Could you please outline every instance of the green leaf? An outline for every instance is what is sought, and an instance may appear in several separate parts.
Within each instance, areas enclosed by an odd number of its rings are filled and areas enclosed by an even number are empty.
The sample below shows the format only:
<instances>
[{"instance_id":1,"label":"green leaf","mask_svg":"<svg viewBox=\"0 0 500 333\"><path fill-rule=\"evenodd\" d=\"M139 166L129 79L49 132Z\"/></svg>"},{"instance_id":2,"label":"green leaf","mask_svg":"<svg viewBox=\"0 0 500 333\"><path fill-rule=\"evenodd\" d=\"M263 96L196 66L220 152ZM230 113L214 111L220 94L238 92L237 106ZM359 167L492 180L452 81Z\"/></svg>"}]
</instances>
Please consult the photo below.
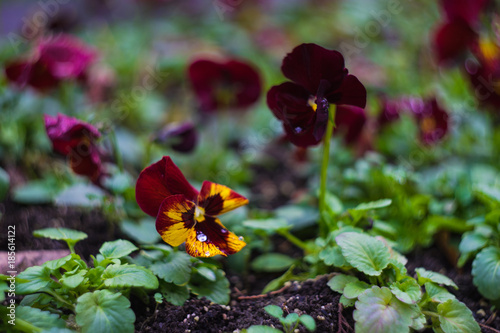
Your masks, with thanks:
<instances>
[{"instance_id":1,"label":"green leaf","mask_svg":"<svg viewBox=\"0 0 500 333\"><path fill-rule=\"evenodd\" d=\"M359 211L363 211L375 209L383 208L388 206L392 204L392 200L390 199L380 199L380 200L364 203L359 204L359 205L352 209L350 210Z\"/></svg>"},{"instance_id":2,"label":"green leaf","mask_svg":"<svg viewBox=\"0 0 500 333\"><path fill-rule=\"evenodd\" d=\"M354 306L357 300L358 299L350 299L342 295L340 298L339 302L345 307L349 307Z\"/></svg>"},{"instance_id":3,"label":"green leaf","mask_svg":"<svg viewBox=\"0 0 500 333\"><path fill-rule=\"evenodd\" d=\"M216 276L214 270L204 266L202 266L196 268L196 272L210 281L216 281Z\"/></svg>"},{"instance_id":4,"label":"green leaf","mask_svg":"<svg viewBox=\"0 0 500 333\"><path fill-rule=\"evenodd\" d=\"M59 206L65 206L88 207L98 207L102 205L103 199L105 196L105 192L98 187L92 184L87 184L77 183L65 189L58 194L55 198L55 204Z\"/></svg>"},{"instance_id":5,"label":"green leaf","mask_svg":"<svg viewBox=\"0 0 500 333\"><path fill-rule=\"evenodd\" d=\"M383 269L389 264L390 252L383 242L367 235L355 232L345 232L335 238L337 243L340 247L343 255L349 264L366 274L372 276L377 276L381 274Z\"/></svg>"},{"instance_id":6,"label":"green leaf","mask_svg":"<svg viewBox=\"0 0 500 333\"><path fill-rule=\"evenodd\" d=\"M102 278L107 287L117 288L130 287L144 287L150 289L154 289L158 288L159 284L158 280L155 275L151 273L151 271L142 266L130 265L110 265L103 271Z\"/></svg>"},{"instance_id":7,"label":"green leaf","mask_svg":"<svg viewBox=\"0 0 500 333\"><path fill-rule=\"evenodd\" d=\"M262 292L263 293L265 293L276 290L283 286L286 282L292 280L293 276L294 278L293 270L295 267L295 265L292 265L284 274L277 278L270 281L264 288Z\"/></svg>"},{"instance_id":8,"label":"green leaf","mask_svg":"<svg viewBox=\"0 0 500 333\"><path fill-rule=\"evenodd\" d=\"M358 333L394 333L409 332L409 328L417 314L415 308L398 300L391 292L388 288L384 287L373 286L372 288L365 291L359 296L353 316L355 320L355 331Z\"/></svg>"},{"instance_id":9,"label":"green leaf","mask_svg":"<svg viewBox=\"0 0 500 333\"><path fill-rule=\"evenodd\" d=\"M330 192L327 191L326 194L325 198L326 202L326 207L330 212L332 214L337 215L341 213L344 209L343 205L340 199L335 195Z\"/></svg>"},{"instance_id":10,"label":"green leaf","mask_svg":"<svg viewBox=\"0 0 500 333\"><path fill-rule=\"evenodd\" d=\"M319 258L324 261L325 265L332 265L336 267L343 267L348 265L348 264L343 255L340 247L338 246L328 246L319 253Z\"/></svg>"},{"instance_id":11,"label":"green leaf","mask_svg":"<svg viewBox=\"0 0 500 333\"><path fill-rule=\"evenodd\" d=\"M7 194L9 189L10 178L7 172L2 168L0 168L0 201L3 201Z\"/></svg>"},{"instance_id":12,"label":"green leaf","mask_svg":"<svg viewBox=\"0 0 500 333\"><path fill-rule=\"evenodd\" d=\"M57 192L53 185L49 182L41 180L43 181L32 181L24 185L14 188L12 192L12 197L13 201L20 203L27 204L44 204L51 203L54 199Z\"/></svg>"},{"instance_id":13,"label":"green leaf","mask_svg":"<svg viewBox=\"0 0 500 333\"><path fill-rule=\"evenodd\" d=\"M88 271L86 270L81 270L75 274L71 275L67 275L65 274L60 280L61 283L66 287L72 289L77 288L85 279L85 275L86 275Z\"/></svg>"},{"instance_id":14,"label":"green leaf","mask_svg":"<svg viewBox=\"0 0 500 333\"><path fill-rule=\"evenodd\" d=\"M79 231L66 228L47 228L43 229L40 229L33 232L34 237L42 237L57 240L61 240L65 241L69 244L75 245L79 241L87 238L88 236L86 233Z\"/></svg>"},{"instance_id":15,"label":"green leaf","mask_svg":"<svg viewBox=\"0 0 500 333\"><path fill-rule=\"evenodd\" d=\"M209 300L215 303L220 304L227 304L229 301L229 282L225 276L225 273L221 270L216 270L216 281L210 281L204 278L200 278L200 280L196 280L192 278L189 284L192 292L200 297L205 297Z\"/></svg>"},{"instance_id":16,"label":"green leaf","mask_svg":"<svg viewBox=\"0 0 500 333\"><path fill-rule=\"evenodd\" d=\"M263 325L252 325L254 326L250 326L246 331L248 333L282 333L282 331L275 328Z\"/></svg>"},{"instance_id":17,"label":"green leaf","mask_svg":"<svg viewBox=\"0 0 500 333\"><path fill-rule=\"evenodd\" d=\"M486 246L488 242L488 238L487 238L481 234L474 232L467 232L463 234L462 239L459 246L459 250L461 253L474 252L479 250Z\"/></svg>"},{"instance_id":18,"label":"green leaf","mask_svg":"<svg viewBox=\"0 0 500 333\"><path fill-rule=\"evenodd\" d=\"M288 325L292 325L296 323L299 319L299 315L297 313L293 312L289 314L281 321L285 324Z\"/></svg>"},{"instance_id":19,"label":"green leaf","mask_svg":"<svg viewBox=\"0 0 500 333\"><path fill-rule=\"evenodd\" d=\"M307 330L311 331L315 331L316 329L316 325L315 320L309 315L305 314L300 316L299 321L305 326Z\"/></svg>"},{"instance_id":20,"label":"green leaf","mask_svg":"<svg viewBox=\"0 0 500 333\"><path fill-rule=\"evenodd\" d=\"M432 282L443 285L450 286L458 290L458 286L449 278L441 274L434 272L425 270L424 268L416 268L415 271L417 273L418 279L418 284L423 285L427 282Z\"/></svg>"},{"instance_id":21,"label":"green leaf","mask_svg":"<svg viewBox=\"0 0 500 333\"><path fill-rule=\"evenodd\" d=\"M437 308L437 312L439 316L440 326L444 333L455 333L459 332L468 333L480 333L481 331L471 312L466 305L455 299L451 299L438 305Z\"/></svg>"},{"instance_id":22,"label":"green leaf","mask_svg":"<svg viewBox=\"0 0 500 333\"><path fill-rule=\"evenodd\" d=\"M473 282L483 296L491 300L495 300L500 299L500 248L491 246L480 251L473 262L472 267Z\"/></svg>"},{"instance_id":23,"label":"green leaf","mask_svg":"<svg viewBox=\"0 0 500 333\"><path fill-rule=\"evenodd\" d=\"M350 283L359 281L358 277L343 274L339 274L330 279L327 284L332 290L342 294L344 291L345 286Z\"/></svg>"},{"instance_id":24,"label":"green leaf","mask_svg":"<svg viewBox=\"0 0 500 333\"><path fill-rule=\"evenodd\" d=\"M163 301L164 298L162 294L157 292L157 293L154 294L154 296L155 302L160 304L164 302Z\"/></svg>"},{"instance_id":25,"label":"green leaf","mask_svg":"<svg viewBox=\"0 0 500 333\"><path fill-rule=\"evenodd\" d=\"M290 267L294 263L294 259L293 259L286 255L278 253L267 253L262 255L261 255L256 258L252 261L251 266L254 271L261 272L277 272L284 271Z\"/></svg>"},{"instance_id":26,"label":"green leaf","mask_svg":"<svg viewBox=\"0 0 500 333\"><path fill-rule=\"evenodd\" d=\"M16 306L16 321L21 320L30 324L39 329L44 329L48 330L54 327L59 328L65 328L66 324L64 320L60 318L57 314L53 314L47 311L43 311L37 308L33 308L28 306Z\"/></svg>"},{"instance_id":27,"label":"green leaf","mask_svg":"<svg viewBox=\"0 0 500 333\"><path fill-rule=\"evenodd\" d=\"M177 251L175 252L171 252L162 262L158 262L154 264L149 267L151 271L159 277L167 282L171 282L178 285L182 285L188 282L190 278L191 274L191 268L192 264L190 256L184 252Z\"/></svg>"},{"instance_id":28,"label":"green leaf","mask_svg":"<svg viewBox=\"0 0 500 333\"><path fill-rule=\"evenodd\" d=\"M112 259L121 258L139 249L133 244L127 240L123 240L119 239L114 241L109 242L105 242L101 247L99 251L105 258Z\"/></svg>"},{"instance_id":29,"label":"green leaf","mask_svg":"<svg viewBox=\"0 0 500 333\"><path fill-rule=\"evenodd\" d=\"M97 332L102 333L126 332L134 333L135 314L130 308L130 301L120 293L113 293L108 290L98 290L91 293L86 293L78 298L76 306L76 321L81 327L83 333L93 333Z\"/></svg>"},{"instance_id":30,"label":"green leaf","mask_svg":"<svg viewBox=\"0 0 500 333\"><path fill-rule=\"evenodd\" d=\"M390 287L391 291L394 295L397 298L404 303L409 304L415 304L421 299L422 295L421 287L420 286L415 279L410 278L403 282L397 282L393 283Z\"/></svg>"},{"instance_id":31,"label":"green leaf","mask_svg":"<svg viewBox=\"0 0 500 333\"><path fill-rule=\"evenodd\" d=\"M346 298L352 299L356 299L363 292L371 287L372 286L363 281L357 281L346 284L343 294Z\"/></svg>"},{"instance_id":32,"label":"green leaf","mask_svg":"<svg viewBox=\"0 0 500 333\"><path fill-rule=\"evenodd\" d=\"M274 305L267 305L264 309L268 314L276 318L282 318L283 316L283 311L280 306Z\"/></svg>"},{"instance_id":33,"label":"green leaf","mask_svg":"<svg viewBox=\"0 0 500 333\"><path fill-rule=\"evenodd\" d=\"M308 206L290 205L281 206L275 210L276 217L286 220L288 224L293 226L294 228L298 229L313 225L315 224L319 215L318 210L314 208Z\"/></svg>"},{"instance_id":34,"label":"green leaf","mask_svg":"<svg viewBox=\"0 0 500 333\"><path fill-rule=\"evenodd\" d=\"M439 286L432 282L427 282L424 284L426 292L429 298L434 302L441 303L451 299L455 299L455 296L449 292L446 288Z\"/></svg>"},{"instance_id":35,"label":"green leaf","mask_svg":"<svg viewBox=\"0 0 500 333\"><path fill-rule=\"evenodd\" d=\"M27 282L16 282L16 293L21 294L19 295L33 293L52 285L56 283L51 279L51 272L49 268L42 266L33 266L28 268L17 276L16 280L20 279L27 280Z\"/></svg>"},{"instance_id":36,"label":"green leaf","mask_svg":"<svg viewBox=\"0 0 500 333\"><path fill-rule=\"evenodd\" d=\"M181 306L188 300L190 295L189 288L186 286L181 286L171 283L161 282L160 286L162 287L160 289L166 301L176 306Z\"/></svg>"},{"instance_id":37,"label":"green leaf","mask_svg":"<svg viewBox=\"0 0 500 333\"><path fill-rule=\"evenodd\" d=\"M129 220L124 220L120 225L122 232L128 236L133 240L141 244L153 244L160 240L161 238L155 227L155 220L151 218L145 218L137 222Z\"/></svg>"},{"instance_id":38,"label":"green leaf","mask_svg":"<svg viewBox=\"0 0 500 333\"><path fill-rule=\"evenodd\" d=\"M272 232L283 229L287 229L291 227L287 222L285 219L279 218L270 218L268 219L261 219L247 220L243 222L244 226L252 229L259 230L271 231Z\"/></svg>"},{"instance_id":39,"label":"green leaf","mask_svg":"<svg viewBox=\"0 0 500 333\"><path fill-rule=\"evenodd\" d=\"M52 271L58 269L66 264L66 263L72 259L72 255L71 254L64 257L46 262L42 265L48 268Z\"/></svg>"}]
</instances>

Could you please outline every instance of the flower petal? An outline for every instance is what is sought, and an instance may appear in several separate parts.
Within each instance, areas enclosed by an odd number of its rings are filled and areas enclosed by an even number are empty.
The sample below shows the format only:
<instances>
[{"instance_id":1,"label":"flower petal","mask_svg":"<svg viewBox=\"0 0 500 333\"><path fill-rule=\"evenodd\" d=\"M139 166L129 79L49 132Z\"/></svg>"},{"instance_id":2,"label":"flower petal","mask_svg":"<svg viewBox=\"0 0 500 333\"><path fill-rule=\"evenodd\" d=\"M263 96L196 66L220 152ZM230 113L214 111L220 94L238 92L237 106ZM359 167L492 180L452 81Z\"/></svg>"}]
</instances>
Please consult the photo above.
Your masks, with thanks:
<instances>
[{"instance_id":1,"label":"flower petal","mask_svg":"<svg viewBox=\"0 0 500 333\"><path fill-rule=\"evenodd\" d=\"M268 106L276 117L281 120L287 119L292 120L299 117L301 122L309 122L314 115L314 111L308 104L308 100L312 95L300 85L290 82L286 82L277 86L273 86L267 93L267 102Z\"/></svg>"},{"instance_id":2,"label":"flower petal","mask_svg":"<svg viewBox=\"0 0 500 333\"><path fill-rule=\"evenodd\" d=\"M193 257L211 257L219 254L225 256L237 253L247 244L233 233L227 230L221 222L216 217L205 216L205 220L201 222L196 223L195 227L190 230L186 242L186 252Z\"/></svg>"},{"instance_id":3,"label":"flower petal","mask_svg":"<svg viewBox=\"0 0 500 333\"><path fill-rule=\"evenodd\" d=\"M321 79L327 80L331 85L331 90L336 90L340 85L347 72L344 66L344 58L339 52L332 50L328 50L315 44L301 44L293 49L284 59L281 68L284 75L291 80L307 89L311 95L316 95Z\"/></svg>"},{"instance_id":4,"label":"flower petal","mask_svg":"<svg viewBox=\"0 0 500 333\"><path fill-rule=\"evenodd\" d=\"M156 136L155 140L156 142L163 143L169 146L173 149L179 152L187 153L193 150L197 143L198 139L198 135L195 127L193 123L189 122L182 123L171 123L165 126Z\"/></svg>"},{"instance_id":5,"label":"flower petal","mask_svg":"<svg viewBox=\"0 0 500 333\"><path fill-rule=\"evenodd\" d=\"M177 166L173 162L170 157L164 156L161 160L144 169L139 176L136 185L136 200L141 209L146 213L152 216L156 217L161 204L166 197L178 194L182 194L189 200L194 202L198 195L198 191L191 186Z\"/></svg>"},{"instance_id":6,"label":"flower petal","mask_svg":"<svg viewBox=\"0 0 500 333\"><path fill-rule=\"evenodd\" d=\"M204 209L206 215L215 216L220 215L244 205L248 204L248 199L237 193L225 186L207 181L204 181L199 195L198 206Z\"/></svg>"},{"instance_id":7,"label":"flower petal","mask_svg":"<svg viewBox=\"0 0 500 333\"><path fill-rule=\"evenodd\" d=\"M362 108L366 107L366 90L362 83L358 80L356 76L352 75L347 75L342 82L340 88L336 90L333 94L326 96L330 103L333 103L341 105L349 105L356 106Z\"/></svg>"},{"instance_id":8,"label":"flower petal","mask_svg":"<svg viewBox=\"0 0 500 333\"><path fill-rule=\"evenodd\" d=\"M361 133L363 128L366 121L366 115L364 109L355 106L347 105L339 105L336 110L335 123L337 128L334 133L344 132L344 139L346 143L352 143L357 140Z\"/></svg>"},{"instance_id":9,"label":"flower petal","mask_svg":"<svg viewBox=\"0 0 500 333\"><path fill-rule=\"evenodd\" d=\"M100 184L101 178L104 174L102 167L101 158L101 153L97 147L87 140L82 140L79 144L70 151L69 156L70 167L76 174L88 177L90 180L96 184Z\"/></svg>"},{"instance_id":10,"label":"flower petal","mask_svg":"<svg viewBox=\"0 0 500 333\"><path fill-rule=\"evenodd\" d=\"M482 10L483 10L490 0L441 0L442 7L443 7L445 12L448 19L452 20L458 18L465 20L468 24L472 24L476 23Z\"/></svg>"},{"instance_id":11,"label":"flower petal","mask_svg":"<svg viewBox=\"0 0 500 333\"><path fill-rule=\"evenodd\" d=\"M172 246L178 246L186 241L190 229L192 229L195 224L194 218L195 206L193 202L187 200L185 196L180 194L167 197L162 203L160 207L156 221L156 229L166 243Z\"/></svg>"},{"instance_id":12,"label":"flower petal","mask_svg":"<svg viewBox=\"0 0 500 333\"><path fill-rule=\"evenodd\" d=\"M30 76L32 69L32 65L30 62L22 61L16 61L11 63L10 63L5 66L5 72L6 76L9 81L14 83L19 86L23 87L30 82Z\"/></svg>"},{"instance_id":13,"label":"flower petal","mask_svg":"<svg viewBox=\"0 0 500 333\"><path fill-rule=\"evenodd\" d=\"M447 22L440 26L438 28L434 35L434 48L438 62L442 63L448 61L453 60L467 50L467 48L473 44L477 37L477 35L465 21L459 18L452 21Z\"/></svg>"}]
</instances>

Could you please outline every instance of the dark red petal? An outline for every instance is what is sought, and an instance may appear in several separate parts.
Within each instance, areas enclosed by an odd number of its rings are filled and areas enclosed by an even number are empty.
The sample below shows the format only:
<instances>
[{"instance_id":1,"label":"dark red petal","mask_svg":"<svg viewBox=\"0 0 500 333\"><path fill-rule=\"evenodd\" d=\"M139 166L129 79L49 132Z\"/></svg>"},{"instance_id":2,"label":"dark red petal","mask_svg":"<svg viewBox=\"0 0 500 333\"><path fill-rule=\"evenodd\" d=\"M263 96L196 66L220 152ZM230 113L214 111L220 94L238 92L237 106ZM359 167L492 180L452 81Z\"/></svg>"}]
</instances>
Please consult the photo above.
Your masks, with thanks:
<instances>
[{"instance_id":1,"label":"dark red petal","mask_svg":"<svg viewBox=\"0 0 500 333\"><path fill-rule=\"evenodd\" d=\"M236 235L225 228L223 224L216 217L205 216L203 221L199 221L195 224L194 228L190 230L186 243L186 252L193 257L211 257L219 254L225 256L236 253L242 249L246 244L243 240L238 238Z\"/></svg>"},{"instance_id":2,"label":"dark red petal","mask_svg":"<svg viewBox=\"0 0 500 333\"><path fill-rule=\"evenodd\" d=\"M87 142L91 142L101 136L98 130L93 126L78 119L61 114L56 116L44 115L44 120L47 134L52 143L54 150L61 154L66 155L83 140Z\"/></svg>"},{"instance_id":3,"label":"dark red petal","mask_svg":"<svg viewBox=\"0 0 500 333\"><path fill-rule=\"evenodd\" d=\"M468 49L467 48L473 44L477 37L477 35L466 22L460 19L456 19L445 23L438 28L434 36L434 48L438 62L442 63L448 61L455 59Z\"/></svg>"},{"instance_id":4,"label":"dark red petal","mask_svg":"<svg viewBox=\"0 0 500 333\"><path fill-rule=\"evenodd\" d=\"M5 68L5 73L8 80L13 83L21 87L23 87L28 84L30 80L32 67L32 63L24 61L18 61L7 64Z\"/></svg>"},{"instance_id":5,"label":"dark red petal","mask_svg":"<svg viewBox=\"0 0 500 333\"><path fill-rule=\"evenodd\" d=\"M178 194L182 194L190 201L196 201L199 192L191 186L177 166L172 161L170 157L164 156L161 160L144 169L139 176L136 185L136 200L141 209L148 214L156 217L161 204L166 197Z\"/></svg>"},{"instance_id":6,"label":"dark red petal","mask_svg":"<svg viewBox=\"0 0 500 333\"><path fill-rule=\"evenodd\" d=\"M447 112L442 108L438 105L437 100L434 98L425 103L425 106L420 113L414 114L417 118L419 127L420 137L421 141L425 144L431 144L435 143L439 141L447 134L448 130L448 121L449 117Z\"/></svg>"},{"instance_id":7,"label":"dark red petal","mask_svg":"<svg viewBox=\"0 0 500 333\"><path fill-rule=\"evenodd\" d=\"M206 215L216 216L220 215L244 205L248 204L248 199L237 193L225 186L207 181L204 181L199 195L198 206L204 209Z\"/></svg>"},{"instance_id":8,"label":"dark red petal","mask_svg":"<svg viewBox=\"0 0 500 333\"><path fill-rule=\"evenodd\" d=\"M315 146L321 142L322 138L318 138L314 133L314 128L315 127L311 126L303 130L298 131L298 127L293 128L289 125L284 123L283 125L286 135L287 139L293 144L299 147L304 147Z\"/></svg>"},{"instance_id":9,"label":"dark red petal","mask_svg":"<svg viewBox=\"0 0 500 333\"><path fill-rule=\"evenodd\" d=\"M220 63L209 60L197 60L190 64L188 71L190 81L202 111L214 111L218 109L231 108L244 108L256 102L260 95L261 91L261 85L260 78L256 70L251 66L243 62L235 60L230 60L224 63Z\"/></svg>"},{"instance_id":10,"label":"dark red petal","mask_svg":"<svg viewBox=\"0 0 500 333\"><path fill-rule=\"evenodd\" d=\"M178 194L180 195L173 195L165 198L161 204L156 221L156 229L166 243L172 246L178 246L185 242L188 236L189 231L195 224L194 217L195 207L194 203L186 199L184 195Z\"/></svg>"},{"instance_id":11,"label":"dark red petal","mask_svg":"<svg viewBox=\"0 0 500 333\"><path fill-rule=\"evenodd\" d=\"M169 146L173 149L180 152L188 152L192 151L195 147L197 143L198 139L198 135L195 127L193 123L189 122L183 123L173 123L169 124L162 129L156 136L155 141L161 143L165 144Z\"/></svg>"},{"instance_id":12,"label":"dark red petal","mask_svg":"<svg viewBox=\"0 0 500 333\"><path fill-rule=\"evenodd\" d=\"M101 158L100 153L97 147L87 141L81 141L78 145L71 150L68 156L69 156L70 167L76 174L88 177L91 181L97 184L100 184L100 181L104 173L102 167Z\"/></svg>"},{"instance_id":13,"label":"dark red petal","mask_svg":"<svg viewBox=\"0 0 500 333\"><path fill-rule=\"evenodd\" d=\"M346 143L352 143L356 141L359 137L366 121L366 115L364 109L355 106L347 105L338 105L336 110L336 114L335 119L336 128L334 133L341 133L344 135L344 139Z\"/></svg>"},{"instance_id":14,"label":"dark red petal","mask_svg":"<svg viewBox=\"0 0 500 333\"><path fill-rule=\"evenodd\" d=\"M75 79L82 75L89 65L96 59L96 55L95 51L75 38L68 35L60 35L57 38L42 42L38 45L39 59L38 61L45 66L52 76L58 79Z\"/></svg>"},{"instance_id":15,"label":"dark red petal","mask_svg":"<svg viewBox=\"0 0 500 333\"><path fill-rule=\"evenodd\" d=\"M500 77L493 72L484 67L478 64L472 68L469 66L467 69L472 87L475 95L481 105L485 105L490 106L497 110L500 109L500 94L496 88L498 86L498 82L500 82Z\"/></svg>"},{"instance_id":16,"label":"dark red petal","mask_svg":"<svg viewBox=\"0 0 500 333\"><path fill-rule=\"evenodd\" d=\"M446 15L449 20L461 19L472 25L478 21L481 11L485 8L489 1L490 0L441 0L441 3Z\"/></svg>"},{"instance_id":17,"label":"dark red petal","mask_svg":"<svg viewBox=\"0 0 500 333\"><path fill-rule=\"evenodd\" d=\"M332 50L328 50L315 44L301 44L293 49L284 59L281 68L284 75L291 80L302 86L312 95L316 95L320 82L323 79L328 81L331 85L331 90L336 90L340 85L344 76L348 73L344 66L344 58L339 52Z\"/></svg>"},{"instance_id":18,"label":"dark red petal","mask_svg":"<svg viewBox=\"0 0 500 333\"><path fill-rule=\"evenodd\" d=\"M330 103L334 103L339 105L343 105L341 104L356 106L362 108L366 107L366 90L362 83L355 76L351 75L347 75L342 82L340 88L330 95L326 96Z\"/></svg>"}]
</instances>

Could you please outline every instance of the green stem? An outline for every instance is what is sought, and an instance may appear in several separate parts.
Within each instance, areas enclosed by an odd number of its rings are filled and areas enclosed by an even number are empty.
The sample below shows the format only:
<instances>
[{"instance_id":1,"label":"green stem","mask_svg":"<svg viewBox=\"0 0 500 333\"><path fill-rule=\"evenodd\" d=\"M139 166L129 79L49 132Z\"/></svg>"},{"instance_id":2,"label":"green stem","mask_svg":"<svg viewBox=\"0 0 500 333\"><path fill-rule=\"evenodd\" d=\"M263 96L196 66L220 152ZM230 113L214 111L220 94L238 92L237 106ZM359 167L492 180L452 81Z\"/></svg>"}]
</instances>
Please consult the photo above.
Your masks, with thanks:
<instances>
[{"instance_id":1,"label":"green stem","mask_svg":"<svg viewBox=\"0 0 500 333\"><path fill-rule=\"evenodd\" d=\"M44 292L50 295L67 306L68 306L69 309L74 312L75 310L75 306L72 304L63 299L61 296L51 290L45 290L42 292Z\"/></svg>"},{"instance_id":2,"label":"green stem","mask_svg":"<svg viewBox=\"0 0 500 333\"><path fill-rule=\"evenodd\" d=\"M439 315L437 313L429 311L422 311L423 314L427 316L435 317L439 318Z\"/></svg>"},{"instance_id":3,"label":"green stem","mask_svg":"<svg viewBox=\"0 0 500 333\"><path fill-rule=\"evenodd\" d=\"M115 159L118 167L121 173L125 172L124 171L123 161L122 156L117 143L116 135L114 129L111 129L110 133L110 137L111 143L113 150Z\"/></svg>"},{"instance_id":4,"label":"green stem","mask_svg":"<svg viewBox=\"0 0 500 333\"><path fill-rule=\"evenodd\" d=\"M333 104L329 113L326 132L323 139L323 156L321 170L319 201L320 223L320 234L323 238L327 235L328 231L328 227L325 220L323 215L326 209L326 194L327 174L329 161L330 149L330 143L333 132L335 126L334 122L335 120L336 106L337 105Z\"/></svg>"},{"instance_id":5,"label":"green stem","mask_svg":"<svg viewBox=\"0 0 500 333\"><path fill-rule=\"evenodd\" d=\"M277 232L284 237L293 244L297 246L306 252L311 252L311 248L304 242L292 234L287 230L278 230Z\"/></svg>"}]
</instances>

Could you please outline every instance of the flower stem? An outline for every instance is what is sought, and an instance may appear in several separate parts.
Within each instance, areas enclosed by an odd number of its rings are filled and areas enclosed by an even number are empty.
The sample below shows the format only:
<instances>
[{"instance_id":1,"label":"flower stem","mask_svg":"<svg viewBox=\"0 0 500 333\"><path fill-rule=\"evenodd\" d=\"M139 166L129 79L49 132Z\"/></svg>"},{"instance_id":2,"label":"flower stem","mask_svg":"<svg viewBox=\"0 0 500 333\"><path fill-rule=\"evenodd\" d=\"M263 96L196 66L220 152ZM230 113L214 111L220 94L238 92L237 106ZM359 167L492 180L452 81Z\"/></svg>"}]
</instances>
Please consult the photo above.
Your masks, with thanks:
<instances>
[{"instance_id":1,"label":"flower stem","mask_svg":"<svg viewBox=\"0 0 500 333\"><path fill-rule=\"evenodd\" d=\"M307 244L292 234L287 230L278 230L277 232L284 237L293 244L300 248L306 252L311 252L312 250Z\"/></svg>"},{"instance_id":2,"label":"flower stem","mask_svg":"<svg viewBox=\"0 0 500 333\"><path fill-rule=\"evenodd\" d=\"M320 224L320 235L324 237L328 232L328 227L324 218L326 207L326 192L327 174L329 161L330 149L330 143L333 132L335 125L336 104L332 104L330 109L326 132L323 139L323 157L321 169L319 200Z\"/></svg>"}]
</instances>

